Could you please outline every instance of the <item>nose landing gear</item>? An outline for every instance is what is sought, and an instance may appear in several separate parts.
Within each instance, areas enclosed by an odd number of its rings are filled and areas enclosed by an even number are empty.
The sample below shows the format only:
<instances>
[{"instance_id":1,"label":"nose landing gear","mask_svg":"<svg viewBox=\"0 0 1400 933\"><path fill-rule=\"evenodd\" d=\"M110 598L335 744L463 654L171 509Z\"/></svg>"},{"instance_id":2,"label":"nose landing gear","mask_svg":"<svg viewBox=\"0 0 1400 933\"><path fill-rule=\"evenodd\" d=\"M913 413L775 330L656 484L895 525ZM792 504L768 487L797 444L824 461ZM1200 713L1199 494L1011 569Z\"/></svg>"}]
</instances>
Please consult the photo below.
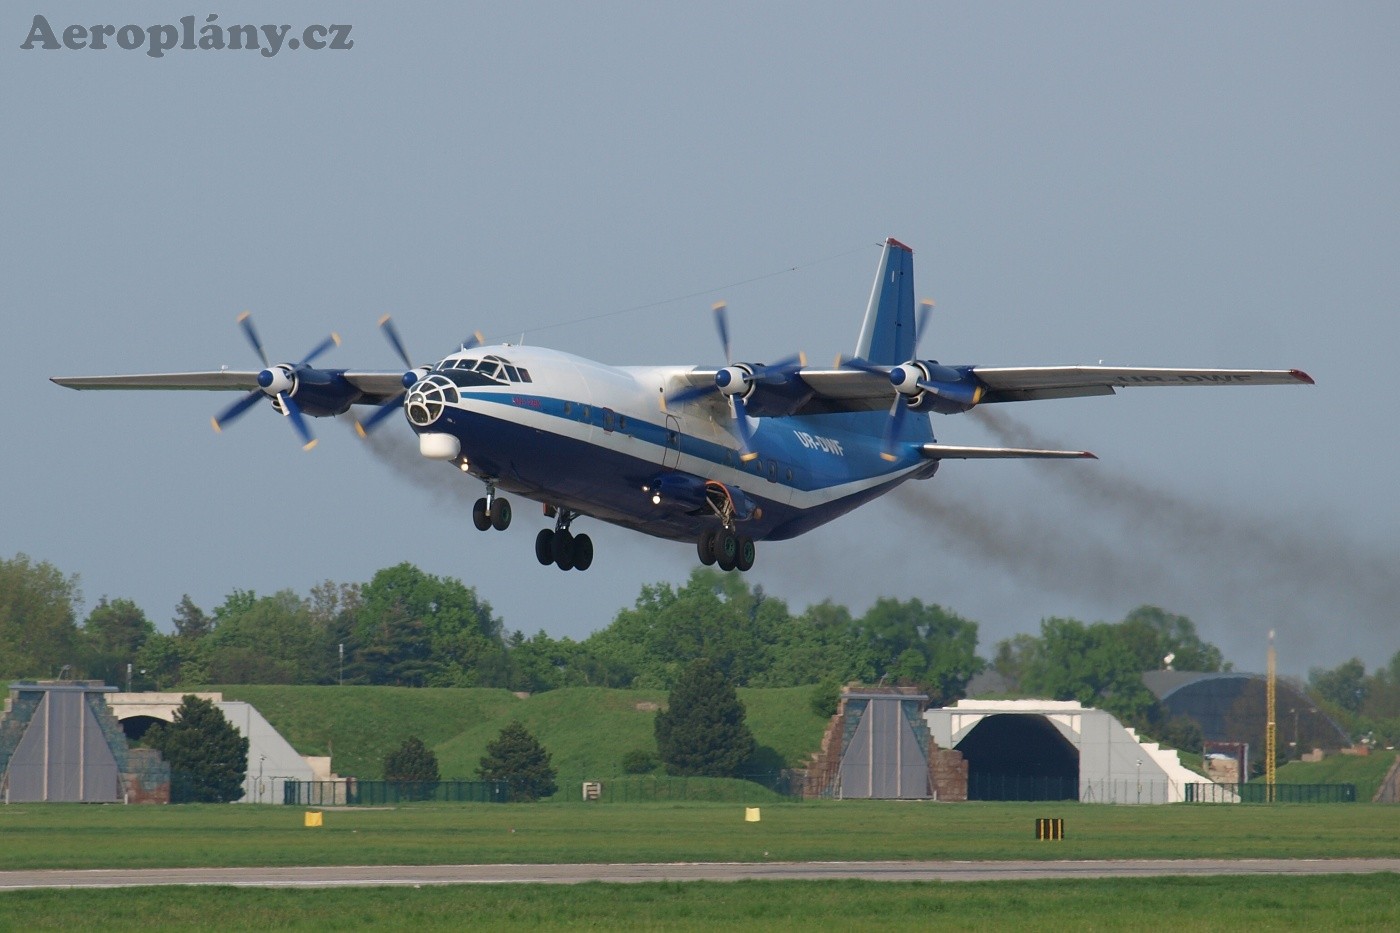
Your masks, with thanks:
<instances>
[{"instance_id":1,"label":"nose landing gear","mask_svg":"<svg viewBox=\"0 0 1400 933\"><path fill-rule=\"evenodd\" d=\"M486 496L477 500L473 507L473 523L478 530L485 531L493 528L499 531L504 531L509 527L512 516L512 510L508 500L496 495L494 483L488 483Z\"/></svg>"}]
</instances>

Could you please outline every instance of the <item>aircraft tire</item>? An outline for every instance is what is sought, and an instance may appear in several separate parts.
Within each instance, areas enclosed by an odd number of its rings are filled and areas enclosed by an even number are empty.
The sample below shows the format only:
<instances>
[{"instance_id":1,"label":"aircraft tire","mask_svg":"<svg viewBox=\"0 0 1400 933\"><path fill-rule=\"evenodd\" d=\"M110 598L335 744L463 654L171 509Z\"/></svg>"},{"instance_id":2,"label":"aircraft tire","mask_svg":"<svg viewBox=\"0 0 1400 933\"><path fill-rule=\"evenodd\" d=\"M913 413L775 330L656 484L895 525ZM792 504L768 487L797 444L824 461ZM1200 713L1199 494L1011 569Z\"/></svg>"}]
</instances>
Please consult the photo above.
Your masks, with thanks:
<instances>
[{"instance_id":1,"label":"aircraft tire","mask_svg":"<svg viewBox=\"0 0 1400 933\"><path fill-rule=\"evenodd\" d=\"M590 568L594 555L594 551L591 539L587 534L580 534L573 539L573 565L575 570L584 571Z\"/></svg>"},{"instance_id":2,"label":"aircraft tire","mask_svg":"<svg viewBox=\"0 0 1400 933\"><path fill-rule=\"evenodd\" d=\"M500 531L504 531L509 527L512 517L512 509L508 500L504 498L496 498L492 504L489 514L491 526Z\"/></svg>"},{"instance_id":3,"label":"aircraft tire","mask_svg":"<svg viewBox=\"0 0 1400 933\"><path fill-rule=\"evenodd\" d=\"M568 571L574 567L574 537L569 531L560 531L554 534L553 545L553 561L561 570Z\"/></svg>"},{"instance_id":4,"label":"aircraft tire","mask_svg":"<svg viewBox=\"0 0 1400 933\"><path fill-rule=\"evenodd\" d=\"M716 554L716 562L721 570L728 571L735 569L738 552L738 538L732 531L725 529L718 534L715 548Z\"/></svg>"},{"instance_id":5,"label":"aircraft tire","mask_svg":"<svg viewBox=\"0 0 1400 933\"><path fill-rule=\"evenodd\" d=\"M741 572L746 572L752 568L756 557L756 547L754 541L749 536L740 536L738 540L735 567Z\"/></svg>"},{"instance_id":6,"label":"aircraft tire","mask_svg":"<svg viewBox=\"0 0 1400 933\"><path fill-rule=\"evenodd\" d=\"M553 545L555 533L553 529L545 528L538 533L535 543L535 554L539 563L544 566L551 565L554 561Z\"/></svg>"},{"instance_id":7,"label":"aircraft tire","mask_svg":"<svg viewBox=\"0 0 1400 933\"><path fill-rule=\"evenodd\" d=\"M478 530L485 531L491 527L491 521L488 511L486 498L482 497L477 500L473 507L472 514L473 523Z\"/></svg>"},{"instance_id":8,"label":"aircraft tire","mask_svg":"<svg viewBox=\"0 0 1400 933\"><path fill-rule=\"evenodd\" d=\"M720 529L711 527L704 530L697 543L697 550L700 561L706 566L714 565L716 558L716 540Z\"/></svg>"}]
</instances>

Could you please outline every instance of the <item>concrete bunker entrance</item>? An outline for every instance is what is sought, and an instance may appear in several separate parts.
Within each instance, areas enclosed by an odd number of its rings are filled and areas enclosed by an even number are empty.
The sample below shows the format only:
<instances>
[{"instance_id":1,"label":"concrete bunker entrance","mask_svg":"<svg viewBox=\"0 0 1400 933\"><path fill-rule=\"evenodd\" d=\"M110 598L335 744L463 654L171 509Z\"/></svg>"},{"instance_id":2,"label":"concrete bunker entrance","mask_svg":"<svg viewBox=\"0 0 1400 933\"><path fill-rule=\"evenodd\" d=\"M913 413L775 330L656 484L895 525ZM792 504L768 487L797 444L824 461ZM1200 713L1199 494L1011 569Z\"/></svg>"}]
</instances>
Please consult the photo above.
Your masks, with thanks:
<instances>
[{"instance_id":1,"label":"concrete bunker entrance","mask_svg":"<svg viewBox=\"0 0 1400 933\"><path fill-rule=\"evenodd\" d=\"M968 800L1077 800L1079 795L1079 751L1043 714L994 714L983 718L956 746L968 763Z\"/></svg>"},{"instance_id":2,"label":"concrete bunker entrance","mask_svg":"<svg viewBox=\"0 0 1400 933\"><path fill-rule=\"evenodd\" d=\"M164 720L156 717L144 715L138 715L119 720L121 727L129 742L135 744L141 742L149 730L158 723L168 724L168 720Z\"/></svg>"}]
</instances>

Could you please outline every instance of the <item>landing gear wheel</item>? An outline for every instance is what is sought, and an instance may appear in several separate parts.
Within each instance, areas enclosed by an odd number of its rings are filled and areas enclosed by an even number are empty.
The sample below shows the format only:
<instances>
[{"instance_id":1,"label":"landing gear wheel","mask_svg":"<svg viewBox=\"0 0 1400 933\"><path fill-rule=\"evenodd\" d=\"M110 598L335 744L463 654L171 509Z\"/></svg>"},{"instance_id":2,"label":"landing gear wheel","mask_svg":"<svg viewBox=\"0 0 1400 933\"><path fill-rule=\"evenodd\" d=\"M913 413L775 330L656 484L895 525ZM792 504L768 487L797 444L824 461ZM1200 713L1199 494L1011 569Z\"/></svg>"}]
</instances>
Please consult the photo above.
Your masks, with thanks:
<instances>
[{"instance_id":1,"label":"landing gear wheel","mask_svg":"<svg viewBox=\"0 0 1400 933\"><path fill-rule=\"evenodd\" d=\"M512 511L509 501L503 498L495 498L491 505L488 514L490 525L500 532L508 529L512 516Z\"/></svg>"},{"instance_id":2,"label":"landing gear wheel","mask_svg":"<svg viewBox=\"0 0 1400 933\"><path fill-rule=\"evenodd\" d=\"M562 570L566 571L572 569L574 565L574 536L565 529L555 533L553 541L553 562Z\"/></svg>"},{"instance_id":3,"label":"landing gear wheel","mask_svg":"<svg viewBox=\"0 0 1400 933\"><path fill-rule=\"evenodd\" d=\"M488 504L486 498L482 497L477 500L473 507L472 514L473 523L478 530L485 531L491 527L491 519L488 513Z\"/></svg>"},{"instance_id":4,"label":"landing gear wheel","mask_svg":"<svg viewBox=\"0 0 1400 933\"><path fill-rule=\"evenodd\" d=\"M573 565L575 570L586 571L591 565L594 554L593 545L590 538L587 534L580 534L573 539Z\"/></svg>"},{"instance_id":5,"label":"landing gear wheel","mask_svg":"<svg viewBox=\"0 0 1400 933\"><path fill-rule=\"evenodd\" d=\"M716 560L716 539L721 529L711 527L703 531L697 543L697 550L700 561L707 566L713 565Z\"/></svg>"},{"instance_id":6,"label":"landing gear wheel","mask_svg":"<svg viewBox=\"0 0 1400 933\"><path fill-rule=\"evenodd\" d=\"M539 563L545 566L551 565L554 561L553 549L555 533L553 529L545 528L538 533L535 544L535 554Z\"/></svg>"},{"instance_id":7,"label":"landing gear wheel","mask_svg":"<svg viewBox=\"0 0 1400 933\"><path fill-rule=\"evenodd\" d=\"M749 536L739 536L738 541L735 568L741 572L746 572L752 568L756 557L756 549L754 541Z\"/></svg>"},{"instance_id":8,"label":"landing gear wheel","mask_svg":"<svg viewBox=\"0 0 1400 933\"><path fill-rule=\"evenodd\" d=\"M725 529L719 533L715 547L716 561L721 570L730 571L735 568L738 554L738 538L732 531Z\"/></svg>"}]
</instances>

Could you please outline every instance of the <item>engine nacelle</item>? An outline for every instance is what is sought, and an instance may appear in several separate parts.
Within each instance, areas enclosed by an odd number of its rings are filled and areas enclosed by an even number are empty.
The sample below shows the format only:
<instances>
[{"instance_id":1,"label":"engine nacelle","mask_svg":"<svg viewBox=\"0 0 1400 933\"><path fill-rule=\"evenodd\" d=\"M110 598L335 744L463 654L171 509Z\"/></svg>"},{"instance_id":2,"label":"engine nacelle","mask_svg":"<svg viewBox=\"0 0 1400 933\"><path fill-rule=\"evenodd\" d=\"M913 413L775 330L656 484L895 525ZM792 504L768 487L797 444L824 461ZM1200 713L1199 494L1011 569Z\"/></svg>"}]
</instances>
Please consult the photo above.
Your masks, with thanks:
<instances>
[{"instance_id":1,"label":"engine nacelle","mask_svg":"<svg viewBox=\"0 0 1400 933\"><path fill-rule=\"evenodd\" d=\"M416 383L427 375L431 371L430 367L422 366L405 372L401 380L405 389L410 389Z\"/></svg>"},{"instance_id":2,"label":"engine nacelle","mask_svg":"<svg viewBox=\"0 0 1400 933\"><path fill-rule=\"evenodd\" d=\"M282 394L294 394L297 386L297 377L294 369L286 364L277 364L269 368L262 370L257 377L258 384L264 393L273 397Z\"/></svg>"},{"instance_id":3,"label":"engine nacelle","mask_svg":"<svg viewBox=\"0 0 1400 933\"><path fill-rule=\"evenodd\" d=\"M984 386L969 372L944 366L934 361L914 360L893 368L890 372L890 381L895 390L904 396L911 409L949 414L968 411L980 402L984 393Z\"/></svg>"},{"instance_id":4,"label":"engine nacelle","mask_svg":"<svg viewBox=\"0 0 1400 933\"><path fill-rule=\"evenodd\" d=\"M715 384L720 392L728 396L745 396L753 387L753 372L749 367L743 364L727 366L717 371L715 377Z\"/></svg>"}]
</instances>

